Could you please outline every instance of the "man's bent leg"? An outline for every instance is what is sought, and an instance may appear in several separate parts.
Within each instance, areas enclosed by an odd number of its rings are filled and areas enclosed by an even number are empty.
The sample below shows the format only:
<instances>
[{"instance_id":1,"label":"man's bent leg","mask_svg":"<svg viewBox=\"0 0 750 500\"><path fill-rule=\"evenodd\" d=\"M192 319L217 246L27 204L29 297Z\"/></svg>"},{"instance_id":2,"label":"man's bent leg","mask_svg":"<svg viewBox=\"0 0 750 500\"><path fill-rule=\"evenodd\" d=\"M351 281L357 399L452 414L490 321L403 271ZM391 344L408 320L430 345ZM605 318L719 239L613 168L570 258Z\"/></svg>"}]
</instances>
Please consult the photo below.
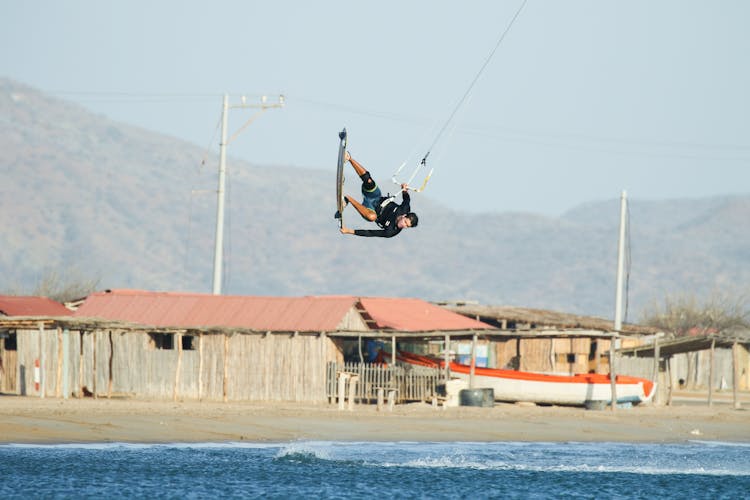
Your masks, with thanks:
<instances>
[{"instance_id":1,"label":"man's bent leg","mask_svg":"<svg viewBox=\"0 0 750 500\"><path fill-rule=\"evenodd\" d=\"M366 207L352 198L348 196L344 197L358 212L365 220L371 221L375 221L377 217L375 211Z\"/></svg>"},{"instance_id":2,"label":"man's bent leg","mask_svg":"<svg viewBox=\"0 0 750 500\"><path fill-rule=\"evenodd\" d=\"M366 169L358 162L353 158L352 159L350 155L349 160L352 166L355 170L358 176L360 176L360 177L366 173Z\"/></svg>"}]
</instances>

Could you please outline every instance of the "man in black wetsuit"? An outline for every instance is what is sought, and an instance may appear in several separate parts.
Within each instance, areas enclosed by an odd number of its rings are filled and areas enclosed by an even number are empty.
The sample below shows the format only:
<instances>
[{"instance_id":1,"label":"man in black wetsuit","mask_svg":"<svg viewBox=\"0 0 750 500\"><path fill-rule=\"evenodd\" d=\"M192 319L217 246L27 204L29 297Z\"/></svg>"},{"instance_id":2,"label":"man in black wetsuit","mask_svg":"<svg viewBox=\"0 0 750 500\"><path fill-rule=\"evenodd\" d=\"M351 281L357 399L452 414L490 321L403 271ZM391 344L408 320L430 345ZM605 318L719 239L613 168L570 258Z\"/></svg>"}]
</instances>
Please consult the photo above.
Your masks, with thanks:
<instances>
[{"instance_id":1,"label":"man in black wetsuit","mask_svg":"<svg viewBox=\"0 0 750 500\"><path fill-rule=\"evenodd\" d=\"M382 229L376 230L352 229L341 226L340 233L368 237L384 237L389 238L397 235L405 228L416 227L418 223L418 218L416 214L410 211L410 198L407 184L401 184L402 204L398 204L394 201L395 197L383 197L380 190L366 169L349 155L348 150L345 154L345 161L349 161L361 179L363 199L362 204L349 196L345 196L346 204L350 203L365 220L376 223Z\"/></svg>"}]
</instances>

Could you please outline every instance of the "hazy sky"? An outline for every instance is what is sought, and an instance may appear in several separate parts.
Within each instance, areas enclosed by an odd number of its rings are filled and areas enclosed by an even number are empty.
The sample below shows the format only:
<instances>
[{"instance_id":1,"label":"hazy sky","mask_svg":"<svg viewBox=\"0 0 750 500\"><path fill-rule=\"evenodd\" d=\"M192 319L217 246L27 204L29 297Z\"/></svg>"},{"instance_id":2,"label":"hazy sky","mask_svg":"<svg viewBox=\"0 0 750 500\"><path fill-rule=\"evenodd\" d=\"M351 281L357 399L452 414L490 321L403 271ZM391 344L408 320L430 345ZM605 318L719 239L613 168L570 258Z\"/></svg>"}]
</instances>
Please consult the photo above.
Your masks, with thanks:
<instances>
[{"instance_id":1,"label":"hazy sky","mask_svg":"<svg viewBox=\"0 0 750 500\"><path fill-rule=\"evenodd\" d=\"M350 151L384 184L404 160L414 165L426 151L478 71L523 0L503 1L204 1L0 0L0 61L3 75L64 99L75 101L107 117L184 139L216 152L222 93L257 103L262 94L286 96L286 108L265 112L228 146L229 155L258 163L331 169L332 195L338 131L345 125L350 133ZM436 172L424 195L466 211L530 211L555 215L585 201L615 198L626 188L632 198L659 199L750 192L750 1L689 1L530 0L429 158ZM231 110L230 127L233 133L254 114L250 110Z\"/></svg>"}]
</instances>

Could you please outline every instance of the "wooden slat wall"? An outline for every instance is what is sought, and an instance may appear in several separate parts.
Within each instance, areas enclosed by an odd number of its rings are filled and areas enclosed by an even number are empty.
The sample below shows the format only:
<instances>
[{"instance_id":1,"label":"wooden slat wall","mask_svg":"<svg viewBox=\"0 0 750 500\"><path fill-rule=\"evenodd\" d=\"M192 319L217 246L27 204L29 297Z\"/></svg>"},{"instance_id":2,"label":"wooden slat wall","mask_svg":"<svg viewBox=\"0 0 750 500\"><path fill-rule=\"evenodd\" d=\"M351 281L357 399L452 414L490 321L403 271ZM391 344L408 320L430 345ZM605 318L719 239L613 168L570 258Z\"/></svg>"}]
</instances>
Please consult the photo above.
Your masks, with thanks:
<instances>
[{"instance_id":1,"label":"wooden slat wall","mask_svg":"<svg viewBox=\"0 0 750 500\"><path fill-rule=\"evenodd\" d=\"M3 370L1 375L2 379L0 383L0 390L9 393L17 393L18 389L17 370L17 362L18 358L17 351L2 351L2 361L1 359Z\"/></svg>"},{"instance_id":2,"label":"wooden slat wall","mask_svg":"<svg viewBox=\"0 0 750 500\"><path fill-rule=\"evenodd\" d=\"M112 336L113 349L112 358L112 392L116 395L134 395L158 398L169 398L173 395L175 372L177 361L177 349L169 350L156 349L147 333L141 332L113 331ZM102 354L96 358L100 367L97 371L97 385L98 395L106 395L106 390L99 389L107 386L108 375L109 337L105 332L97 332L99 336L97 348ZM187 363L184 356L182 362L183 366ZM84 347L88 344L84 339Z\"/></svg>"},{"instance_id":3,"label":"wooden slat wall","mask_svg":"<svg viewBox=\"0 0 750 500\"><path fill-rule=\"evenodd\" d=\"M200 358L197 335L193 343L195 349L180 351L180 334L174 334L174 349L156 349L147 332L99 330L92 332L69 332L68 385L72 395L81 396L81 386L100 398L110 395L166 399L174 398L197 399L199 395L198 381L202 380L201 399L222 400L224 396L224 334L203 334L203 373L199 374ZM229 336L227 396L229 400L325 401L326 366L329 361L342 361L341 353L332 339L320 334L237 334ZM36 330L18 331L17 360L10 361L14 372L22 372L23 378L18 384L18 394L39 395L34 386L34 360L40 357L39 346L40 332ZM62 396L61 389L64 385L61 344L62 334L55 330L44 330L44 336L46 397Z\"/></svg>"},{"instance_id":4,"label":"wooden slat wall","mask_svg":"<svg viewBox=\"0 0 750 500\"><path fill-rule=\"evenodd\" d=\"M514 362L517 355L517 343L516 339L509 339L500 341L494 342L494 347L496 359L496 364L495 368L512 369L518 369Z\"/></svg>"},{"instance_id":5,"label":"wooden slat wall","mask_svg":"<svg viewBox=\"0 0 750 500\"><path fill-rule=\"evenodd\" d=\"M18 394L23 395L39 395L39 391L35 390L34 381L34 361L40 357L39 344L39 330L22 330L17 331L17 345Z\"/></svg>"},{"instance_id":6,"label":"wooden slat wall","mask_svg":"<svg viewBox=\"0 0 750 500\"><path fill-rule=\"evenodd\" d=\"M494 342L494 350L496 357L496 368L515 368L524 371L555 372L562 373L584 373L589 371L589 363L588 359L591 339L587 338L541 338L537 339L511 339ZM599 340L599 351L602 352L602 345L609 345L608 341ZM576 360L572 363L568 362L567 354L574 354ZM514 366L514 358L519 355L520 350L520 366ZM554 362L550 357L554 354ZM516 347L520 345L520 349Z\"/></svg>"}]
</instances>

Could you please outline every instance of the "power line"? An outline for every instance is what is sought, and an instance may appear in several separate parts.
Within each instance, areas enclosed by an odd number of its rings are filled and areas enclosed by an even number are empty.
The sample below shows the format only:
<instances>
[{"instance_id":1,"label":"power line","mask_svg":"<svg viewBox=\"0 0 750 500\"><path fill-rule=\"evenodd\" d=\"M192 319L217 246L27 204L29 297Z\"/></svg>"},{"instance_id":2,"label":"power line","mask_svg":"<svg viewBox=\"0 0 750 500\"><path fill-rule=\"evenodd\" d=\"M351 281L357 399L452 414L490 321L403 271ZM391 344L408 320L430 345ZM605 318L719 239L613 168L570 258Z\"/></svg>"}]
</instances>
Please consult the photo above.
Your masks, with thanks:
<instances>
[{"instance_id":1,"label":"power line","mask_svg":"<svg viewBox=\"0 0 750 500\"><path fill-rule=\"evenodd\" d=\"M184 93L162 92L141 92L107 91L83 90L78 91L62 90L49 91L50 95L77 97L81 100L88 102L127 102L160 103L188 102L209 101L214 102L217 98L221 98L222 94L214 93ZM245 93L245 95L252 96L260 96L264 93Z\"/></svg>"}]
</instances>

